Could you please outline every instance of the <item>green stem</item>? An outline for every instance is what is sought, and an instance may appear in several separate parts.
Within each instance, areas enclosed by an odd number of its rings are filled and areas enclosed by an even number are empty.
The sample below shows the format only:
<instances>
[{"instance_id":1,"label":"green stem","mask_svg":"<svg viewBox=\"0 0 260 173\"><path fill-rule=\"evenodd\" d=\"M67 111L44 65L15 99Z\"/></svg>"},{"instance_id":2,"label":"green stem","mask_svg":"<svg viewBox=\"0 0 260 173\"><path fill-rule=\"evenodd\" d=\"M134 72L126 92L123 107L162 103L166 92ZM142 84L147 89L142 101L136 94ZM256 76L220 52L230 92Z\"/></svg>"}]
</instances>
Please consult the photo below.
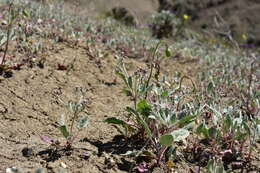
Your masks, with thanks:
<instances>
[{"instance_id":1,"label":"green stem","mask_svg":"<svg viewBox=\"0 0 260 173\"><path fill-rule=\"evenodd\" d=\"M70 136L72 134L73 130L74 123L77 116L77 113L74 113L73 116L72 122L70 130Z\"/></svg>"},{"instance_id":2,"label":"green stem","mask_svg":"<svg viewBox=\"0 0 260 173\"><path fill-rule=\"evenodd\" d=\"M152 64L154 64L154 60L156 55L157 49L158 51L159 46L161 43L160 41L156 46L156 47L153 53L152 58L150 65L150 71L148 79L146 83L146 88L144 89L147 89L149 85L150 81L152 77L154 65ZM146 90L145 99L146 99L148 95L148 93Z\"/></svg>"}]
</instances>

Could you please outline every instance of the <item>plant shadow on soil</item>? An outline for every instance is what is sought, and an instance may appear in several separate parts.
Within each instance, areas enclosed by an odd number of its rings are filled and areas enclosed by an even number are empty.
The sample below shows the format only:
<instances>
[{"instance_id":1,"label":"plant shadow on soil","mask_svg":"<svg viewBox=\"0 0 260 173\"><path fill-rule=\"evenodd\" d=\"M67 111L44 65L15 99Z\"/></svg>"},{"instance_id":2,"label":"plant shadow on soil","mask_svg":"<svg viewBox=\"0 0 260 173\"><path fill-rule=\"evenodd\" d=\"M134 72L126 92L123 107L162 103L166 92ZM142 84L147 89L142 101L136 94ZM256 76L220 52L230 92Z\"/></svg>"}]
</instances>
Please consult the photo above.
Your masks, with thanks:
<instances>
[{"instance_id":1,"label":"plant shadow on soil","mask_svg":"<svg viewBox=\"0 0 260 173\"><path fill-rule=\"evenodd\" d=\"M110 153L114 155L120 155L125 154L130 151L138 151L142 149L142 148L145 144L145 142L136 135L133 136L129 138L124 137L126 136L120 135L116 135L112 140L105 143L99 140L90 140L86 138L82 139L81 142L87 142L97 147L98 149L98 153L96 154L100 157L101 157L103 153ZM135 165L134 161L130 161L125 159L126 158L120 158L121 162L122 163L116 163L119 169L123 171L130 171L133 167L134 163Z\"/></svg>"},{"instance_id":2,"label":"plant shadow on soil","mask_svg":"<svg viewBox=\"0 0 260 173\"><path fill-rule=\"evenodd\" d=\"M44 160L47 162L54 162L58 160L64 156L71 156L75 151L79 151L79 153L82 153L92 151L84 148L78 148L68 149L70 150L66 149L61 149L49 148L38 152L37 155L38 155ZM78 156L86 160L89 158L83 155L85 154L80 154L82 155Z\"/></svg>"}]
</instances>

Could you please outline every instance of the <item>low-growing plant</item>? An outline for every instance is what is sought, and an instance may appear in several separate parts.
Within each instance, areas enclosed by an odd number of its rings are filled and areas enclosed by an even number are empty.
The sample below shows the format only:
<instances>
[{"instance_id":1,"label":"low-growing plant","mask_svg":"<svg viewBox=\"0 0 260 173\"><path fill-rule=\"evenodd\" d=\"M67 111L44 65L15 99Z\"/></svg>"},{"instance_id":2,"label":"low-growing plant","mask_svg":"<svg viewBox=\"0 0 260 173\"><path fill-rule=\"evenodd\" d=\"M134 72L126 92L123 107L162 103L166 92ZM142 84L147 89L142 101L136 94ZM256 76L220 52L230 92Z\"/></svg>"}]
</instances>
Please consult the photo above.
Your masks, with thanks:
<instances>
[{"instance_id":1,"label":"low-growing plant","mask_svg":"<svg viewBox=\"0 0 260 173\"><path fill-rule=\"evenodd\" d=\"M218 155L226 151L230 151L229 155L233 155L233 160L239 156L242 156L243 152L243 147L248 138L249 140L253 129L250 128L251 122L246 117L242 117L242 114L239 114L239 112L234 111L232 107L229 107L229 109L226 109L225 112L221 113L213 109L209 111L207 111L203 114L204 116L201 122L198 118L199 125L196 130L196 134L203 136L204 144L208 147L206 148L212 147L212 155ZM224 153L223 158L227 156Z\"/></svg>"},{"instance_id":2,"label":"low-growing plant","mask_svg":"<svg viewBox=\"0 0 260 173\"><path fill-rule=\"evenodd\" d=\"M2 57L0 57L1 61L0 62L0 74L11 74L11 70L14 69L16 69L16 66L11 66L6 64L6 59L10 43L10 41L14 40L16 37L15 31L14 27L15 28L19 25L18 22L19 21L28 17L28 12L22 7L17 4L16 4L14 0L12 0L6 2L6 8L3 12L1 21L0 34L0 49L3 45L4 46L3 51L4 52Z\"/></svg>"},{"instance_id":3,"label":"low-growing plant","mask_svg":"<svg viewBox=\"0 0 260 173\"><path fill-rule=\"evenodd\" d=\"M172 13L169 11L164 11L164 10L159 13L155 15L152 17L152 21L151 25L152 35L160 39L165 37L167 38L173 36L174 30L178 21L177 17Z\"/></svg>"},{"instance_id":4,"label":"low-growing plant","mask_svg":"<svg viewBox=\"0 0 260 173\"><path fill-rule=\"evenodd\" d=\"M72 115L70 118L68 118L64 115L66 114L62 114L59 122L59 130L62 134L65 139L65 145L60 142L59 140L55 140L51 138L46 136L42 136L41 138L44 142L49 143L54 146L56 147L60 147L61 146L68 150L72 148L72 145L77 137L80 131L84 129L87 126L88 122L88 116L79 116L83 113L85 113L86 101L82 98L77 102L69 101L67 105L68 112ZM68 121L70 120L71 122L70 123L66 123L66 119ZM77 122L77 124L75 127L75 123ZM77 130L76 132L74 131Z\"/></svg>"},{"instance_id":5,"label":"low-growing plant","mask_svg":"<svg viewBox=\"0 0 260 173\"><path fill-rule=\"evenodd\" d=\"M229 173L232 171L226 171L223 165L223 162L221 160L213 159L209 161L207 165L207 169L209 172L210 173Z\"/></svg>"},{"instance_id":6,"label":"low-growing plant","mask_svg":"<svg viewBox=\"0 0 260 173\"><path fill-rule=\"evenodd\" d=\"M159 39L164 38L168 38L173 37L177 38L178 37L182 37L185 30L186 25L189 19L189 16L186 14L180 17L178 17L173 13L169 11L162 10L162 11L154 15L151 20L152 20L150 28L151 28L152 34L154 36Z\"/></svg>"},{"instance_id":7,"label":"low-growing plant","mask_svg":"<svg viewBox=\"0 0 260 173\"><path fill-rule=\"evenodd\" d=\"M137 133L142 139L147 140L145 147L138 153L145 153L155 158L157 165L164 166L167 161L172 161L176 152L177 147L173 144L180 141L185 143L185 139L190 135L190 131L193 127L196 116L193 110L192 104L188 103L181 105L187 95L190 95L196 91L194 87L192 90L182 88L182 82L183 78L180 79L178 83L170 82L164 77L160 80L160 69L159 65L160 63L157 51L159 48L160 43L159 42L154 50L153 48L151 63L148 70L140 69L136 71L133 75L129 75L124 66L124 64L121 64L120 70L117 72L124 82L126 87L123 91L133 100L133 107L126 107L127 114L126 121L114 117L104 120L108 123L120 125L125 128L126 136L128 131ZM170 56L170 52L166 44L165 56ZM148 149L148 145L152 147L152 153Z\"/></svg>"}]
</instances>

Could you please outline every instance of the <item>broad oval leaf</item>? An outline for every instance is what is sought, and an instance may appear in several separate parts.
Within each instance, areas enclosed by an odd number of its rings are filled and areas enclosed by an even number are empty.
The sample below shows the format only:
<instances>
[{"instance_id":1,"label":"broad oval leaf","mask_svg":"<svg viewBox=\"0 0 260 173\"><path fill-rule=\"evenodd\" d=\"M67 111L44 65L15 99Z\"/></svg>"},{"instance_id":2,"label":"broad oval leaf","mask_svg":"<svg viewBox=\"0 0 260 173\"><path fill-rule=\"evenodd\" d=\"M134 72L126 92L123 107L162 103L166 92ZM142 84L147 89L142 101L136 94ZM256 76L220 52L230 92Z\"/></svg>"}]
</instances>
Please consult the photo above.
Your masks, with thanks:
<instances>
[{"instance_id":1,"label":"broad oval leaf","mask_svg":"<svg viewBox=\"0 0 260 173\"><path fill-rule=\"evenodd\" d=\"M77 125L77 128L80 129L81 129L87 126L88 122L88 117L86 116L81 119L80 120Z\"/></svg>"},{"instance_id":2,"label":"broad oval leaf","mask_svg":"<svg viewBox=\"0 0 260 173\"><path fill-rule=\"evenodd\" d=\"M188 130L184 129L179 129L174 131L170 134L172 135L175 142L177 142L185 140L190 134L190 132Z\"/></svg>"},{"instance_id":3,"label":"broad oval leaf","mask_svg":"<svg viewBox=\"0 0 260 173\"><path fill-rule=\"evenodd\" d=\"M173 135L171 134L164 134L166 135L162 135L160 138L160 143L165 146L171 146L174 140Z\"/></svg>"},{"instance_id":4,"label":"broad oval leaf","mask_svg":"<svg viewBox=\"0 0 260 173\"><path fill-rule=\"evenodd\" d=\"M146 100L141 100L137 105L137 111L144 116L148 117L151 112L151 105L148 104Z\"/></svg>"}]
</instances>

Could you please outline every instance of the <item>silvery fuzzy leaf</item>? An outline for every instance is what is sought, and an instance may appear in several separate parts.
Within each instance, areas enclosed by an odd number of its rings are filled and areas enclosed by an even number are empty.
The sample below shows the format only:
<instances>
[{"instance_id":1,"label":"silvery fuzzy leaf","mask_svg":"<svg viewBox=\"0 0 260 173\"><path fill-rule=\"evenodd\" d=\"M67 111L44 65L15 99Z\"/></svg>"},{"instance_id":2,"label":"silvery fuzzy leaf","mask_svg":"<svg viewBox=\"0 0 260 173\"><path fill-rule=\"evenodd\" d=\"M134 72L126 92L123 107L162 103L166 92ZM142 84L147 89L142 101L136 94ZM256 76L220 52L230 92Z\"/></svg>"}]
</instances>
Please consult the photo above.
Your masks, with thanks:
<instances>
[{"instance_id":1,"label":"silvery fuzzy leaf","mask_svg":"<svg viewBox=\"0 0 260 173\"><path fill-rule=\"evenodd\" d=\"M60 121L59 122L60 127L61 126L65 125L65 114L61 114Z\"/></svg>"},{"instance_id":2,"label":"silvery fuzzy leaf","mask_svg":"<svg viewBox=\"0 0 260 173\"><path fill-rule=\"evenodd\" d=\"M179 129L172 132L171 135L172 135L175 142L177 142L185 140L190 134L191 133L187 130L183 128L184 129Z\"/></svg>"},{"instance_id":3,"label":"silvery fuzzy leaf","mask_svg":"<svg viewBox=\"0 0 260 173\"><path fill-rule=\"evenodd\" d=\"M87 126L88 122L88 117L86 116L81 119L80 120L77 125L77 128L80 129L81 129Z\"/></svg>"}]
</instances>

